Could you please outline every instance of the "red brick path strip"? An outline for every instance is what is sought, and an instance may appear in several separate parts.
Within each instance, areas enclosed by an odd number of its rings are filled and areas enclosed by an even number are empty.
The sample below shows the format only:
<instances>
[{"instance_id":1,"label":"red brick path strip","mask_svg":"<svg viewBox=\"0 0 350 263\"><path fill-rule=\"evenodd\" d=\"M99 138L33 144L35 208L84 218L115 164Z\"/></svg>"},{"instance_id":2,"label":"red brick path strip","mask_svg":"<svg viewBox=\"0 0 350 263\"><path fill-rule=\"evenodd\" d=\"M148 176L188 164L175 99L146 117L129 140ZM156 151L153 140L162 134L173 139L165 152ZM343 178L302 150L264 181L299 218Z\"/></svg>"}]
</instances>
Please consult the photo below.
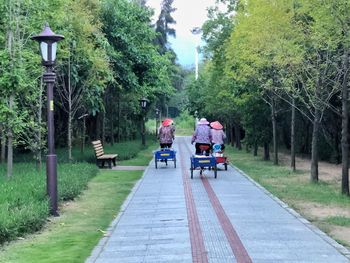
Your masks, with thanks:
<instances>
[{"instance_id":1,"label":"red brick path strip","mask_svg":"<svg viewBox=\"0 0 350 263\"><path fill-rule=\"evenodd\" d=\"M217 196L211 186L207 178L201 175L201 180L207 193L213 208L216 214L222 228L233 252L235 256L237 263L253 263L245 248L227 215L224 210ZM191 151L186 143L186 147L189 152Z\"/></svg>"},{"instance_id":2,"label":"red brick path strip","mask_svg":"<svg viewBox=\"0 0 350 263\"><path fill-rule=\"evenodd\" d=\"M201 179L204 186L208 194L211 203L215 211L221 226L229 242L231 248L235 256L238 263L251 263L252 261L240 239L229 219L224 210L219 200L211 186L207 178L201 175Z\"/></svg>"},{"instance_id":3,"label":"red brick path strip","mask_svg":"<svg viewBox=\"0 0 350 263\"><path fill-rule=\"evenodd\" d=\"M207 252L204 243L202 232L199 221L195 203L193 198L192 189L189 180L189 175L183 157L181 157L182 174L184 189L185 197L187 212L187 216L189 224L190 237L192 256L192 261L195 263L208 263ZM180 152L180 156L182 156L182 147L179 143Z\"/></svg>"}]
</instances>

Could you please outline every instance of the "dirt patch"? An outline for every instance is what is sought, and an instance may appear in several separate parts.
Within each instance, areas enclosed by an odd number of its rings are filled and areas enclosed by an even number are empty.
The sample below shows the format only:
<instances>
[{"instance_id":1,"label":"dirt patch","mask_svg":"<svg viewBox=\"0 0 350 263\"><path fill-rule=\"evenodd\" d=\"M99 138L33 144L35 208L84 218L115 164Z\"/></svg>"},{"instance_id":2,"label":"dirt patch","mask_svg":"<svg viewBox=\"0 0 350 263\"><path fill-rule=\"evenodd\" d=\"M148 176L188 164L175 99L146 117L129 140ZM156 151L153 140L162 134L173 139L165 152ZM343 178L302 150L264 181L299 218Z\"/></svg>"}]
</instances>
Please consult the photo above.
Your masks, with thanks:
<instances>
[{"instance_id":1,"label":"dirt patch","mask_svg":"<svg viewBox=\"0 0 350 263\"><path fill-rule=\"evenodd\" d=\"M330 235L334 237L336 239L341 241L345 243L345 244L349 249L350 241L350 229L349 227L333 226L332 226L330 231L329 234Z\"/></svg>"},{"instance_id":2,"label":"dirt patch","mask_svg":"<svg viewBox=\"0 0 350 263\"><path fill-rule=\"evenodd\" d=\"M323 181L330 182L340 183L341 181L341 172L342 168L341 164L333 164L325 162L320 161L318 165L319 165L319 179ZM311 166L310 159L304 158L296 157L296 168L297 170L305 172L309 174L310 172ZM290 155L288 154L283 153L279 153L279 160L281 164L288 166L290 166L291 160Z\"/></svg>"},{"instance_id":3,"label":"dirt patch","mask_svg":"<svg viewBox=\"0 0 350 263\"><path fill-rule=\"evenodd\" d=\"M327 217L338 216L350 217L350 209L347 209L343 207L338 207L321 205L316 203L308 202L295 202L293 205L305 215L309 218L311 218L317 220L323 220L327 218Z\"/></svg>"},{"instance_id":4,"label":"dirt patch","mask_svg":"<svg viewBox=\"0 0 350 263\"><path fill-rule=\"evenodd\" d=\"M335 226L325 222L324 220L329 217L336 216L342 216L350 218L350 209L348 208L331 206L323 205L311 202L300 202L294 201L291 205L301 214L309 220L315 222L318 226L323 226L322 229L328 233L334 239L339 241L348 248L350 248L350 227ZM319 162L319 180L339 186L340 190L341 174L342 166L325 162ZM296 160L296 169L303 172L302 179L308 180L309 179L311 163L309 159L297 157ZM280 163L287 166L290 166L290 155L284 153L280 153L279 156Z\"/></svg>"}]
</instances>

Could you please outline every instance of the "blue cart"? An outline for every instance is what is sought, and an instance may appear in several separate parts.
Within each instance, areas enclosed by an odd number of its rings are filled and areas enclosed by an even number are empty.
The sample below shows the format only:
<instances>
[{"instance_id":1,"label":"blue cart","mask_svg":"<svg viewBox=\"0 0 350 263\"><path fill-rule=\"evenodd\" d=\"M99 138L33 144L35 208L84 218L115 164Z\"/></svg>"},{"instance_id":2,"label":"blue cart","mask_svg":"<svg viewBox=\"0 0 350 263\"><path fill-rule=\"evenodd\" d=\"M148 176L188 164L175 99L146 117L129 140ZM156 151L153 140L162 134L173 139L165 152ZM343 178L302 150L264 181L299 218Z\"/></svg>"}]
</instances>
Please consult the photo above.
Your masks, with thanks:
<instances>
[{"instance_id":1,"label":"blue cart","mask_svg":"<svg viewBox=\"0 0 350 263\"><path fill-rule=\"evenodd\" d=\"M215 170L214 171L214 175L216 179L217 177L217 164L216 159L214 156L196 155L192 155L190 159L191 161L191 179L193 179L193 172L196 168L200 168L200 174L202 174L204 169L206 168Z\"/></svg>"},{"instance_id":2,"label":"blue cart","mask_svg":"<svg viewBox=\"0 0 350 263\"><path fill-rule=\"evenodd\" d=\"M166 148L164 149L162 149L155 151L154 155L155 161L155 167L157 170L158 166L158 161L162 161L165 162L166 166L168 163L168 161L172 161L174 162L174 166L176 169L176 151L172 149Z\"/></svg>"}]
</instances>

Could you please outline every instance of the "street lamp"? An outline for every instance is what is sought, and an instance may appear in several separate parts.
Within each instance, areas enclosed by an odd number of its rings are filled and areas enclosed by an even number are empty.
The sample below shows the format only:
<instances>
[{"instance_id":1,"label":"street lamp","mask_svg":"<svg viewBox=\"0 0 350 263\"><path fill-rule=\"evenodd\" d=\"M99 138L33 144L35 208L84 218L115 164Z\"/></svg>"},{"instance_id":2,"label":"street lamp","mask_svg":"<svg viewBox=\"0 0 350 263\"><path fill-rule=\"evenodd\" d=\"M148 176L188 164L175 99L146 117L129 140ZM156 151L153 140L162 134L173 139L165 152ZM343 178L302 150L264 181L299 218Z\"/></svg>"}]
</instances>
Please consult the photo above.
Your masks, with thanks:
<instances>
[{"instance_id":1,"label":"street lamp","mask_svg":"<svg viewBox=\"0 0 350 263\"><path fill-rule=\"evenodd\" d=\"M158 135L158 123L160 114L160 110L157 108L155 109L156 119L156 138Z\"/></svg>"},{"instance_id":2,"label":"street lamp","mask_svg":"<svg viewBox=\"0 0 350 263\"><path fill-rule=\"evenodd\" d=\"M56 75L53 68L55 64L57 47L57 42L65 38L61 35L56 35L50 28L47 22L43 31L39 34L30 38L38 42L39 42L40 51L42 59L42 64L47 69L43 75L43 80L46 84L47 88L47 116L48 138L48 151L46 163L47 189L47 193L50 199L50 214L58 217L57 190L57 158L55 153L54 136L54 112L53 89L54 84Z\"/></svg>"},{"instance_id":3,"label":"street lamp","mask_svg":"<svg viewBox=\"0 0 350 263\"><path fill-rule=\"evenodd\" d=\"M149 101L144 97L139 100L142 111L142 124L141 131L142 145L144 146L146 145L145 136L145 112L147 105L147 104Z\"/></svg>"},{"instance_id":4,"label":"street lamp","mask_svg":"<svg viewBox=\"0 0 350 263\"><path fill-rule=\"evenodd\" d=\"M194 27L191 31L191 32L196 38L195 58L195 80L199 79L198 78L198 66L199 54L200 40L200 35L202 31L200 27Z\"/></svg>"}]
</instances>

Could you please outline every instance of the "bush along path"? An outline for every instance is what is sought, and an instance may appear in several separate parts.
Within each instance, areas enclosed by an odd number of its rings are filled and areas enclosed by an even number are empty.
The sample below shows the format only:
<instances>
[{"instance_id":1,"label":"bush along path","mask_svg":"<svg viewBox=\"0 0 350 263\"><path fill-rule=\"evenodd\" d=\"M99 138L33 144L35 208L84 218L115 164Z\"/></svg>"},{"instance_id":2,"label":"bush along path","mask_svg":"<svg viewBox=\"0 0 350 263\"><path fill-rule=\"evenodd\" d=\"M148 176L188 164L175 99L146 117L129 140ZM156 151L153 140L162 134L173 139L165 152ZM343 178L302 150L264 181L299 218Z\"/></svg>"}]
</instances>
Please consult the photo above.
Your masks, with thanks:
<instances>
[{"instance_id":1,"label":"bush along path","mask_svg":"<svg viewBox=\"0 0 350 263\"><path fill-rule=\"evenodd\" d=\"M178 153L179 166L176 168L162 164L156 170L152 163L146 170L142 179L124 205L124 209L114 221L104 237L86 262L199 262L344 262L349 262L349 251L331 239L308 222L242 173L230 166L228 171L219 170L217 179L214 178L214 172L206 170L202 176L196 170L192 181L189 176L189 160L192 150L189 145L190 139L186 137L178 137L174 146Z\"/></svg>"},{"instance_id":2,"label":"bush along path","mask_svg":"<svg viewBox=\"0 0 350 263\"><path fill-rule=\"evenodd\" d=\"M0 245L17 238L22 237L26 234L40 230L46 222L49 215L48 200L46 193L46 177L44 168L41 172L37 171L34 163L17 163L14 167L14 174L13 178L0 177ZM58 167L58 193L60 201L65 201L72 200L82 192L87 186L88 181L97 174L98 170L95 165L86 163L78 163L74 164L60 164Z\"/></svg>"}]
</instances>

